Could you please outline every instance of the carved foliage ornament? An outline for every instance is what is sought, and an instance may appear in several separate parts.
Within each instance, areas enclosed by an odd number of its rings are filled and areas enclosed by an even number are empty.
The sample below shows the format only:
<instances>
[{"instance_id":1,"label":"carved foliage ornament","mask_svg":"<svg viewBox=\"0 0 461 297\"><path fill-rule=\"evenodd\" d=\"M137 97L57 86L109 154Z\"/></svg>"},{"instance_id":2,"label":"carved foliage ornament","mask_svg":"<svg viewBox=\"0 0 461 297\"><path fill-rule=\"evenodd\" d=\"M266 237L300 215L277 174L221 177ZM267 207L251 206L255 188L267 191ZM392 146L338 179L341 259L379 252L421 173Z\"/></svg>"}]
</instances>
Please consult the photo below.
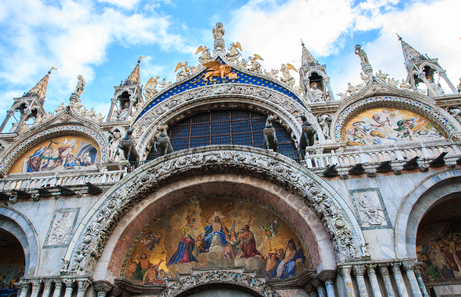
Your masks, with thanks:
<instances>
[{"instance_id":1,"label":"carved foliage ornament","mask_svg":"<svg viewBox=\"0 0 461 297\"><path fill-rule=\"evenodd\" d=\"M184 92L172 97L165 101L157 104L137 121L133 127L134 131L133 135L138 151L142 151L141 149L146 146L148 141L152 138L149 134L152 130L152 124L156 122L167 113L179 108L182 105L190 104L194 101L198 101L207 97L228 95L226 96L239 95L254 97L265 100L280 107L290 114L295 116L302 113L308 113L306 109L300 104L291 98L271 89L258 86L251 86L244 84L221 84L197 88L193 90ZM311 122L315 123L315 119L311 119ZM315 128L320 131L320 127Z\"/></svg>"},{"instance_id":2,"label":"carved foliage ornament","mask_svg":"<svg viewBox=\"0 0 461 297\"><path fill-rule=\"evenodd\" d=\"M197 287L216 283L223 284L228 284L241 286L251 290L255 291L263 296L270 297L279 296L270 286L266 284L264 279L253 277L247 274L240 273L233 271L214 270L214 271L205 272L188 276L178 281L170 282L168 288L159 296L166 297L170 297L175 296L187 290Z\"/></svg>"},{"instance_id":3,"label":"carved foliage ornament","mask_svg":"<svg viewBox=\"0 0 461 297\"><path fill-rule=\"evenodd\" d=\"M139 168L129 176L125 178L125 183L115 190L108 192L106 199L89 221L79 239L77 248L73 251L73 258L70 266L72 271L79 274L91 273L104 248L109 237L119 221L136 203L160 187L188 175L197 175L212 172L234 172L243 173L267 180L284 187L299 198L317 213L325 228L332 238L339 263L349 259L369 256L365 248L359 248L356 243L350 225L344 216L338 203L333 197L320 189L316 182L309 178L307 174L284 162L283 158L274 153L266 152L262 155L249 151L246 147L245 152L236 150L206 151L199 153L184 155L173 153L168 161L162 157Z\"/></svg>"}]
</instances>

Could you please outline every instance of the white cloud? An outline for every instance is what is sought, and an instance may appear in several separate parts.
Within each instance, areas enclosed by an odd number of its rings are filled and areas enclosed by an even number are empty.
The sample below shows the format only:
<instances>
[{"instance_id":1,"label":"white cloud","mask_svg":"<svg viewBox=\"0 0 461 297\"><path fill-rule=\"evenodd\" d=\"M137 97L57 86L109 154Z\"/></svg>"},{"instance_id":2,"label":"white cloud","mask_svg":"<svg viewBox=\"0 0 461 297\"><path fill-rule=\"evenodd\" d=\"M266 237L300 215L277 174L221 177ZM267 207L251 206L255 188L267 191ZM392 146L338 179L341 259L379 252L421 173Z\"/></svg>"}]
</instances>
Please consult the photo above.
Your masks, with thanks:
<instances>
[{"instance_id":1,"label":"white cloud","mask_svg":"<svg viewBox=\"0 0 461 297\"><path fill-rule=\"evenodd\" d=\"M104 63L109 45L115 42L128 46L144 44L159 44L162 49L178 48L182 41L181 36L169 32L171 23L168 16L160 15L152 11L147 15L136 12L131 13L118 10L112 7L97 5L90 1L80 1L64 0L58 5L33 0L17 1L7 1L0 1L0 5L4 11L8 11L8 15L0 14L0 26L4 33L0 38L0 78L3 82L3 86L8 85L16 87L21 86L26 91L32 87L52 66L59 69L51 75L55 85L59 85L63 94L68 94L75 86L77 74L83 74L88 84L94 77L94 66Z\"/></svg>"},{"instance_id":2,"label":"white cloud","mask_svg":"<svg viewBox=\"0 0 461 297\"><path fill-rule=\"evenodd\" d=\"M233 13L232 20L226 29L229 33L226 37L227 43L238 41L242 44L245 57L257 53L266 60L261 63L266 69L279 68L279 64L289 62L299 68L301 55L300 37L305 42L306 46L315 58L330 58L335 62L327 65L327 70L331 78L331 83L335 94L346 90L348 80L355 84L361 83L359 73L361 72L359 58L353 54L354 48L343 48L346 39L350 39L355 33L364 33L369 30L379 30L379 35L373 40L362 44L362 40L357 40L367 52L375 71L381 69L397 79L407 78L401 47L395 33L399 33L404 39L423 54L427 53L431 58L438 57L440 65L446 69L451 80L456 85L460 74L461 58L459 51L461 44L458 31L450 28L459 28L459 13L461 6L460 0L418 1L406 2L403 9L397 7L398 0L369 0L354 6L355 1L343 0L311 0L307 1L291 0L285 2L254 0ZM430 16L439 16L436 22L423 21Z\"/></svg>"}]
</instances>

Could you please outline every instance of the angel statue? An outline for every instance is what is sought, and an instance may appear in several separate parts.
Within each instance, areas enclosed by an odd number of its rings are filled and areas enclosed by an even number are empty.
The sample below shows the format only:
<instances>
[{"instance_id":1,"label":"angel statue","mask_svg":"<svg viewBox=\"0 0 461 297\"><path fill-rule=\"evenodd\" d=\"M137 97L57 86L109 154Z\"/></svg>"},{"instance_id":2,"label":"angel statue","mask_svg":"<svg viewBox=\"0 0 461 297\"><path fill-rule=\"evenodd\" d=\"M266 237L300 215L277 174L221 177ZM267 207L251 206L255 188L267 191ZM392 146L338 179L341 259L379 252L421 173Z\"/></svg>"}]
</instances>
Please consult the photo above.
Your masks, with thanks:
<instances>
[{"instance_id":1,"label":"angel statue","mask_svg":"<svg viewBox=\"0 0 461 297\"><path fill-rule=\"evenodd\" d=\"M163 90L169 87L172 83L166 80L166 78L163 78L163 79L159 84L160 89Z\"/></svg>"},{"instance_id":2,"label":"angel statue","mask_svg":"<svg viewBox=\"0 0 461 297\"><path fill-rule=\"evenodd\" d=\"M202 64L203 64L211 60L212 58L211 53L210 55L209 49L205 46L201 46L197 49L196 54L196 55L201 52L202 52L201 56L199 58L199 63Z\"/></svg>"},{"instance_id":3,"label":"angel statue","mask_svg":"<svg viewBox=\"0 0 461 297\"><path fill-rule=\"evenodd\" d=\"M280 78L282 82L286 83L287 84L291 87L293 87L295 83L295 79L290 75L289 70L293 70L297 72L299 71L291 64L287 63L286 65L284 64L283 63L280 70L283 76L283 77Z\"/></svg>"},{"instance_id":4,"label":"angel statue","mask_svg":"<svg viewBox=\"0 0 461 297\"><path fill-rule=\"evenodd\" d=\"M158 75L155 79L152 77L149 79L144 88L145 92L145 96L146 98L150 98L159 91L155 90L159 82L158 81L158 80L160 77ZM147 87L147 91L146 89Z\"/></svg>"},{"instance_id":5,"label":"angel statue","mask_svg":"<svg viewBox=\"0 0 461 297\"><path fill-rule=\"evenodd\" d=\"M230 62L235 63L236 59L237 61L240 55L241 55L239 51L238 50L242 51L241 44L238 42L234 43L232 43L228 53L226 55L227 58Z\"/></svg>"},{"instance_id":6,"label":"angel statue","mask_svg":"<svg viewBox=\"0 0 461 297\"><path fill-rule=\"evenodd\" d=\"M189 76L188 61L184 61L186 62L183 65L181 61L178 63L174 72L178 71L178 69L181 69L180 72L179 71L176 77L178 82L179 81L182 80L188 77Z\"/></svg>"},{"instance_id":7,"label":"angel statue","mask_svg":"<svg viewBox=\"0 0 461 297\"><path fill-rule=\"evenodd\" d=\"M263 61L263 58L260 56L256 54L255 53L253 57L250 56L247 58L251 61L251 65L249 69L247 70L254 72L262 74L262 66L257 61L258 59Z\"/></svg>"}]
</instances>

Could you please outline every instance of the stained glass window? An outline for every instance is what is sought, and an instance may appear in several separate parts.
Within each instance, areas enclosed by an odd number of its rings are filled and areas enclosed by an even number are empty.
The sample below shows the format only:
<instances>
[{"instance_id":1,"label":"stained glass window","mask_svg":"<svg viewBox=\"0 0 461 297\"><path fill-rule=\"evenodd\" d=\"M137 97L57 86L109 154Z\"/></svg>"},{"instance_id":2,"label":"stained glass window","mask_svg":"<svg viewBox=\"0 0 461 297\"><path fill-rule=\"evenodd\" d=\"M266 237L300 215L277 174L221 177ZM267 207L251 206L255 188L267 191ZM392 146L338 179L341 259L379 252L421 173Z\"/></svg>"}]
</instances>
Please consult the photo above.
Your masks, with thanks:
<instances>
[{"instance_id":1,"label":"stained glass window","mask_svg":"<svg viewBox=\"0 0 461 297\"><path fill-rule=\"evenodd\" d=\"M179 122L168 131L173 150L177 151L189 148L213 145L231 144L238 145L244 145L263 148L263 132L267 116L255 112L240 110L228 110L224 111L214 111L198 114L185 119ZM298 153L292 140L289 133L277 122L273 122L273 125L276 130L279 152L299 162ZM147 159L151 160L159 157L159 154L152 149L149 154Z\"/></svg>"}]
</instances>

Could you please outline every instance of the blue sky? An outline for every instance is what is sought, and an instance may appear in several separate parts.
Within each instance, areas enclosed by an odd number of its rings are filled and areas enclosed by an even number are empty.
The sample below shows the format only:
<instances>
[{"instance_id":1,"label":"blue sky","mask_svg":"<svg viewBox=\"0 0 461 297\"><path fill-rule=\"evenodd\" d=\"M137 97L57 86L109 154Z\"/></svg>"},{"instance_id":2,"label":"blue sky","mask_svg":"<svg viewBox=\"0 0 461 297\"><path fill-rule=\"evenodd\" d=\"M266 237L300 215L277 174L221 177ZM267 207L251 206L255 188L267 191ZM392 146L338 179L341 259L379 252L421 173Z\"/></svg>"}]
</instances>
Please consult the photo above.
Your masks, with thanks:
<instances>
[{"instance_id":1,"label":"blue sky","mask_svg":"<svg viewBox=\"0 0 461 297\"><path fill-rule=\"evenodd\" d=\"M458 16L461 6L460 0L405 1L393 0L370 0L366 1L338 0L233 1L123 0L81 0L77 1L25 0L18 1L0 0L0 82L0 117L4 117L14 98L20 96L42 78L52 66L59 68L50 75L45 109L54 110L62 101L67 105L80 73L84 76L87 84L81 98L83 104L107 114L114 87L127 77L135 66L139 56L146 56L141 65L142 84L152 76L166 77L170 82L175 80L174 70L177 63L187 61L194 66L198 64L198 56L194 55L200 45L213 46L212 28L218 21L224 23L226 47L237 40L242 44L244 58L257 53L265 59L261 63L265 69L280 69L281 63L291 63L296 67L300 67L301 37L318 62L326 64L334 93L344 92L349 81L355 84L360 83L360 62L353 49L355 44L361 44L366 51L375 71L382 70L398 80L406 77L401 48L395 32L422 53L438 59L454 84L458 85L461 74L461 45Z\"/></svg>"}]
</instances>

